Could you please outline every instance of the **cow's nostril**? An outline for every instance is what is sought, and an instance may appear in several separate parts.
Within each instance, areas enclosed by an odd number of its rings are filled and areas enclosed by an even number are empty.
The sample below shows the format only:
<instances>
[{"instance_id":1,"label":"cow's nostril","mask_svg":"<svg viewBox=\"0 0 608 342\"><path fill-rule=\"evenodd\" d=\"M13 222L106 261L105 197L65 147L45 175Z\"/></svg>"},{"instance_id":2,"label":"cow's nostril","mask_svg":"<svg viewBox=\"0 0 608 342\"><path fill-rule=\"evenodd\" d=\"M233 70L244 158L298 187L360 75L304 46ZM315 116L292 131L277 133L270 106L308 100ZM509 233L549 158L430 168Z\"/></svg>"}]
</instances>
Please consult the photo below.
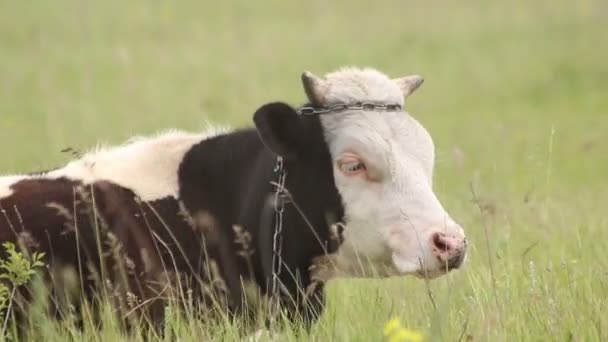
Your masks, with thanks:
<instances>
[{"instance_id":1,"label":"cow's nostril","mask_svg":"<svg viewBox=\"0 0 608 342\"><path fill-rule=\"evenodd\" d=\"M449 251L451 249L449 244L445 236L445 234L441 233L435 233L433 237L433 245L438 249L443 252Z\"/></svg>"},{"instance_id":2,"label":"cow's nostril","mask_svg":"<svg viewBox=\"0 0 608 342\"><path fill-rule=\"evenodd\" d=\"M464 237L460 238L440 232L437 232L432 235L430 242L432 249L432 254L449 270L457 268L463 263L467 247L467 243Z\"/></svg>"}]
</instances>

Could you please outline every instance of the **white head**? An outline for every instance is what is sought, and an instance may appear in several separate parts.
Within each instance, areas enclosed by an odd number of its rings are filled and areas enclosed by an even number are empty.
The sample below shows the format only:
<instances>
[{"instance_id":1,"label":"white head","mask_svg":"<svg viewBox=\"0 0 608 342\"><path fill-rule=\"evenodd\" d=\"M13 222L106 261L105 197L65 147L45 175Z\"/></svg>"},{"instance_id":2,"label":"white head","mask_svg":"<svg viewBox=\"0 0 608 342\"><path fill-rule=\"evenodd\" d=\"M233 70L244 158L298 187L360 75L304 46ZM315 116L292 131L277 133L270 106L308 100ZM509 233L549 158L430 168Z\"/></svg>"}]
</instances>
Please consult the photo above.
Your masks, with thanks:
<instances>
[{"instance_id":1,"label":"white head","mask_svg":"<svg viewBox=\"0 0 608 342\"><path fill-rule=\"evenodd\" d=\"M461 265L466 256L466 239L462 228L452 219L439 202L432 189L432 181L434 158L434 146L430 135L419 122L403 111L382 111L357 109L320 115L325 138L332 158L335 182L343 202L345 214L344 242L337 253L338 267L348 275L397 274L414 274L430 278L438 276ZM368 103L403 106L405 98L416 90L422 83L422 78L416 75L393 79L375 70L350 68L331 73L321 79L306 71L302 76L304 88L311 103L317 107L328 107L338 104L354 105L358 103Z\"/></svg>"}]
</instances>

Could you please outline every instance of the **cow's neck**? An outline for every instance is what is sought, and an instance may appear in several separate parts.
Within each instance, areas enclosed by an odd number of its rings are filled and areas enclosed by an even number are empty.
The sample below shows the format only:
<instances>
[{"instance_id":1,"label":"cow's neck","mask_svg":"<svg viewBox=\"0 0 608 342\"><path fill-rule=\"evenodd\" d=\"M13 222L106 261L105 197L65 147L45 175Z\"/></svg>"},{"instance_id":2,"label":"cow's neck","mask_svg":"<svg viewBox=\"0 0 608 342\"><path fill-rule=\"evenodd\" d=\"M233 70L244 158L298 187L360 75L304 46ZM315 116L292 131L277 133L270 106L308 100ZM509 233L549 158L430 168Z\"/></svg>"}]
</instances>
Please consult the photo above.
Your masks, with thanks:
<instances>
[{"instance_id":1,"label":"cow's neck","mask_svg":"<svg viewBox=\"0 0 608 342\"><path fill-rule=\"evenodd\" d=\"M254 246L253 260L254 276L257 283L264 288L268 285L272 270L273 233L277 223L274 218L273 199L275 188L271 183L277 181L277 175L274 171L277 156L263 145L255 130L243 130L205 140L188 152L180 169L180 196L190 213L207 212L214 216L220 229L235 250L240 247L233 243L234 226L238 226L251 235ZM286 181L285 185L292 197L284 207L281 256L284 267L280 279L293 291L298 285L305 286L310 283L309 268L314 258L324 255L326 251L334 249L335 241L331 239L329 224L342 219L343 211L341 200L335 187L329 153L319 131L309 148L308 155L296 160L285 160ZM241 273L247 273L247 263L241 260Z\"/></svg>"},{"instance_id":2,"label":"cow's neck","mask_svg":"<svg viewBox=\"0 0 608 342\"><path fill-rule=\"evenodd\" d=\"M288 192L283 219L281 260L288 270L282 269L281 274L282 281L291 287L300 286L306 289L314 277L310 274L312 263L325 264L328 259L323 257L334 252L340 243L338 234L340 230L335 226L331 229L333 224L342 220L343 216L342 202L334 183L331 159L324 142L320 141L317 145L310 146L310 155L294 161L284 160L284 166L286 174L285 187ZM272 226L264 228L266 232L265 240L269 244L261 250L269 251L275 248L272 237L274 232L278 225L275 219ZM275 173L271 176L274 182L278 182L280 173ZM294 277L298 278L299 283L292 281ZM272 166L277 162L273 159Z\"/></svg>"}]
</instances>

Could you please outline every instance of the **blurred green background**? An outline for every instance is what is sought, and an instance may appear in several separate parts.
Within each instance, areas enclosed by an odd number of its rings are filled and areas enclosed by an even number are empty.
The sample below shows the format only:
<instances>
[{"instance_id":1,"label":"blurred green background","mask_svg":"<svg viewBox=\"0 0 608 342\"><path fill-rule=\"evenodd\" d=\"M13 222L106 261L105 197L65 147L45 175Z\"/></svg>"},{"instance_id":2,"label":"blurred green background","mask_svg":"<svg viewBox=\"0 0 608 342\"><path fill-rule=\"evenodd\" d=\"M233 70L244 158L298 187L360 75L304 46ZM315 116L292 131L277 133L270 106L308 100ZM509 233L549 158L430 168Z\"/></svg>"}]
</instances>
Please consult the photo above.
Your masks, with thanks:
<instances>
[{"instance_id":1,"label":"blurred green background","mask_svg":"<svg viewBox=\"0 0 608 342\"><path fill-rule=\"evenodd\" d=\"M100 143L119 143L132 136L149 134L172 127L193 131L203 129L207 121L238 126L250 125L253 111L268 100L283 100L296 105L305 102L299 75L306 69L320 75L345 65L372 66L394 77L419 72L427 81L408 101L406 108L431 132L437 146L436 190L446 209L464 225L473 243L467 268L430 284L440 304L437 310L432 307L423 282L413 279L336 282L326 316L312 334L339 339L374 340L382 336L382 323L397 314L410 326L448 340L458 340L461 333L476 340L593 340L608 339L607 299L608 293L608 223L604 203L608 203L608 2L599 0L481 1L304 1L90 1L58 0L22 1L0 0L0 172L10 174L57 166L71 158L60 150L69 147L86 150ZM471 183L480 201L472 203Z\"/></svg>"}]
</instances>

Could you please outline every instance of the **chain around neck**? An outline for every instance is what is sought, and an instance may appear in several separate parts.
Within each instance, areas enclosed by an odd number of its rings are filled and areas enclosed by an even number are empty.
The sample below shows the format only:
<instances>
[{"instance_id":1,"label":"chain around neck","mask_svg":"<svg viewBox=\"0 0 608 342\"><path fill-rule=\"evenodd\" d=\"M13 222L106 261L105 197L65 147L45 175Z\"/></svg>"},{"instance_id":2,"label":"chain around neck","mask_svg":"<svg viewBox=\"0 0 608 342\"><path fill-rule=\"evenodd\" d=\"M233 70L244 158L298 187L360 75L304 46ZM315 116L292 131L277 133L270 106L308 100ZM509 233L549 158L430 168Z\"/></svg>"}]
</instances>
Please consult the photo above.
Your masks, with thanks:
<instances>
[{"instance_id":1,"label":"chain around neck","mask_svg":"<svg viewBox=\"0 0 608 342\"><path fill-rule=\"evenodd\" d=\"M327 107L315 107L309 106L303 107L297 110L297 115L313 115L320 114L337 113L342 112L348 110L357 110L372 111L387 112L400 111L402 108L402 106L398 104L377 104L369 102L360 102L353 105L343 104L335 104L331 106Z\"/></svg>"}]
</instances>

